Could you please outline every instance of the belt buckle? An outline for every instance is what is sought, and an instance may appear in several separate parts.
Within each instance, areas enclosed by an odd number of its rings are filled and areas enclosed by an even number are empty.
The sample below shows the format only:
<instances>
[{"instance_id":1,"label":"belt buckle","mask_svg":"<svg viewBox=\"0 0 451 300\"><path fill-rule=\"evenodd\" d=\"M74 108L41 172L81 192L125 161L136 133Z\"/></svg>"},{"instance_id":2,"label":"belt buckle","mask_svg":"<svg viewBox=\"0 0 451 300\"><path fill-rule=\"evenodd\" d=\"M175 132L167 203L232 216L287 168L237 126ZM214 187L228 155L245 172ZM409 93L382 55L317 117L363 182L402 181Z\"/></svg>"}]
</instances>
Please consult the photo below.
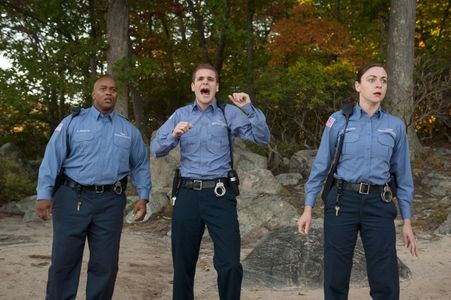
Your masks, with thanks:
<instances>
[{"instance_id":1,"label":"belt buckle","mask_svg":"<svg viewBox=\"0 0 451 300\"><path fill-rule=\"evenodd\" d=\"M202 190L202 180L193 180L193 185L192 189L195 190Z\"/></svg>"},{"instance_id":2,"label":"belt buckle","mask_svg":"<svg viewBox=\"0 0 451 300\"><path fill-rule=\"evenodd\" d=\"M359 194L366 195L368 195L370 190L370 184L364 183L360 183L359 188Z\"/></svg>"},{"instance_id":3,"label":"belt buckle","mask_svg":"<svg viewBox=\"0 0 451 300\"><path fill-rule=\"evenodd\" d=\"M99 194L104 192L104 185L99 185L101 186L95 185L95 193Z\"/></svg>"}]
</instances>

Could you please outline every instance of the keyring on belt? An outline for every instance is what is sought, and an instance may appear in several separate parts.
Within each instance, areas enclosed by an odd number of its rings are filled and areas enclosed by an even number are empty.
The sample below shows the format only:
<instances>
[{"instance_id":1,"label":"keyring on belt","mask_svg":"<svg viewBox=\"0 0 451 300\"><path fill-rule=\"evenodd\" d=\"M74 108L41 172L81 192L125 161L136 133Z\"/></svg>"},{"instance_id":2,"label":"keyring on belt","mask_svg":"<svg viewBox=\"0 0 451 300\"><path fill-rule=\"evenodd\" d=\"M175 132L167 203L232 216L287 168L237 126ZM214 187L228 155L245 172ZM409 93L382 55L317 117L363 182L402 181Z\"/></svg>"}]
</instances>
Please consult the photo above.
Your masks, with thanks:
<instances>
[{"instance_id":1,"label":"keyring on belt","mask_svg":"<svg viewBox=\"0 0 451 300\"><path fill-rule=\"evenodd\" d=\"M215 186L214 189L214 193L217 197L221 197L225 195L226 191L226 189L224 183L220 181L218 181Z\"/></svg>"}]
</instances>

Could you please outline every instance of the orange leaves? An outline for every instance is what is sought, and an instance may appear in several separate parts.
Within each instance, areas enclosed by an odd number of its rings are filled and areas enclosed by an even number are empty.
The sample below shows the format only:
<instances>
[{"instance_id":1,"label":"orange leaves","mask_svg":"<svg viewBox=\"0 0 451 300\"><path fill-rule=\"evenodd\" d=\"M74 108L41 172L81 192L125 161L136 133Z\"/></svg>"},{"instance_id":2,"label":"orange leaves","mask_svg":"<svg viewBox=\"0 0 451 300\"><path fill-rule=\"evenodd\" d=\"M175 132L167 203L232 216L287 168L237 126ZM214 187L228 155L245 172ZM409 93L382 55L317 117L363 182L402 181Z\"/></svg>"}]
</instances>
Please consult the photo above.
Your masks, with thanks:
<instances>
[{"instance_id":1,"label":"orange leaves","mask_svg":"<svg viewBox=\"0 0 451 300\"><path fill-rule=\"evenodd\" d=\"M350 49L350 33L338 21L331 19L327 19L315 13L314 7L306 5L297 5L292 10L287 18L281 20L274 24L270 43L268 47L273 56L272 63L276 65L283 64L290 64L294 61L296 61L299 56L306 57L318 56L335 60L338 57L344 57Z\"/></svg>"}]
</instances>

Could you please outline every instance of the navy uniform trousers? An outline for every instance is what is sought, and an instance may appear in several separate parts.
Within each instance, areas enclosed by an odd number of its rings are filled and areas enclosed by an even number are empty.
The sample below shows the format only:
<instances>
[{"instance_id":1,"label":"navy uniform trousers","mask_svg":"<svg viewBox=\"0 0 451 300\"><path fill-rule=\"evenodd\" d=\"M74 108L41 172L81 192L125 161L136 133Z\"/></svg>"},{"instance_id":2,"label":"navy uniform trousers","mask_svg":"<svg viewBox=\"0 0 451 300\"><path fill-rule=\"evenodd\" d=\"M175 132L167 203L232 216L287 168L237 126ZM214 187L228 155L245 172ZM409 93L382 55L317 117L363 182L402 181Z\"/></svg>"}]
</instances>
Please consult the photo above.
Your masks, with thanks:
<instances>
[{"instance_id":1,"label":"navy uniform trousers","mask_svg":"<svg viewBox=\"0 0 451 300\"><path fill-rule=\"evenodd\" d=\"M87 238L90 252L86 293L86 300L106 300L112 298L118 267L118 262L120 238L123 224L123 211L125 207L125 194L118 195L112 192L97 193L93 191L82 191L80 195L81 204L77 212L77 192L66 186L61 186L56 194L52 205L53 235L52 263L49 269L46 300L52 300L75 299L78 287L84 247Z\"/></svg>"},{"instance_id":2,"label":"navy uniform trousers","mask_svg":"<svg viewBox=\"0 0 451 300\"><path fill-rule=\"evenodd\" d=\"M225 196L219 197L215 196L212 188L197 190L182 188L178 191L176 202L173 208L172 225L172 250L174 274L173 287L173 300L190 300L194 299L193 289L196 266L199 254L200 246L205 227L207 226L209 234L214 244L214 255L213 262L218 275L217 283L221 300L240 300L240 295L243 270L240 261L240 236L236 205L236 198L228 187Z\"/></svg>"},{"instance_id":3,"label":"navy uniform trousers","mask_svg":"<svg viewBox=\"0 0 451 300\"><path fill-rule=\"evenodd\" d=\"M335 300L348 299L349 285L353 257L358 231L363 243L367 265L367 271L371 298L378 300L399 300L399 281L396 248L396 234L394 222L397 212L394 202L385 203L381 198L380 192L371 192L367 195L362 195L355 191L344 190L339 201L340 210L336 217L335 205L337 188L334 186L329 193L326 201L324 223L324 292L326 300Z\"/></svg>"}]
</instances>

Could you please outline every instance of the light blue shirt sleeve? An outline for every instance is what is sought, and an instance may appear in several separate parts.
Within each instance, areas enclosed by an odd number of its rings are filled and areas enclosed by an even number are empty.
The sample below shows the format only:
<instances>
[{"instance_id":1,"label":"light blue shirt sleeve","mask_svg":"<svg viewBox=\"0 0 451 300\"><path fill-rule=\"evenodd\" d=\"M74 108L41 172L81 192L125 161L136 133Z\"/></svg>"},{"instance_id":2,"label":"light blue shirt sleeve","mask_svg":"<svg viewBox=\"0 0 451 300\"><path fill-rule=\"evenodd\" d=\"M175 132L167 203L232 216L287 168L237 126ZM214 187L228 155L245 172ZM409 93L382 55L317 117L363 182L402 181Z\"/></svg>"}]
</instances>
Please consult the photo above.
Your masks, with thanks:
<instances>
[{"instance_id":1,"label":"light blue shirt sleeve","mask_svg":"<svg viewBox=\"0 0 451 300\"><path fill-rule=\"evenodd\" d=\"M410 219L412 214L411 211L411 207L414 191L413 179L412 174L408 141L405 126L401 121L401 124L398 128L397 135L400 137L395 146L391 159L391 172L395 172L397 183L397 198L399 203L401 215L403 219Z\"/></svg>"},{"instance_id":2,"label":"light blue shirt sleeve","mask_svg":"<svg viewBox=\"0 0 451 300\"><path fill-rule=\"evenodd\" d=\"M37 200L51 199L52 190L54 185L55 179L58 174L66 155L66 137L69 123L71 116L68 116L56 127L46 147L45 153L39 169L38 183L37 188Z\"/></svg>"},{"instance_id":3,"label":"light blue shirt sleeve","mask_svg":"<svg viewBox=\"0 0 451 300\"><path fill-rule=\"evenodd\" d=\"M154 138L151 142L150 149L151 154L155 157L161 157L167 155L172 149L176 147L179 141L179 138L175 138L172 136L172 132L176 126L179 121L179 114L180 110L176 110L172 116L159 128Z\"/></svg>"},{"instance_id":4,"label":"light blue shirt sleeve","mask_svg":"<svg viewBox=\"0 0 451 300\"><path fill-rule=\"evenodd\" d=\"M304 187L306 195L305 205L314 207L318 193L320 192L331 165L337 144L339 130L343 125L345 119L335 112L329 119L334 119L334 123L329 127L327 124L323 132L319 148L316 156L308 179Z\"/></svg>"},{"instance_id":5,"label":"light blue shirt sleeve","mask_svg":"<svg viewBox=\"0 0 451 300\"><path fill-rule=\"evenodd\" d=\"M146 146L139 131L135 127L133 131L130 160L130 174L132 182L136 189L138 193L140 199L148 200L151 188L152 187L150 175L150 165Z\"/></svg>"},{"instance_id":6,"label":"light blue shirt sleeve","mask_svg":"<svg viewBox=\"0 0 451 300\"><path fill-rule=\"evenodd\" d=\"M231 119L229 126L232 126L232 131L234 136L238 136L242 139L251 141L259 145L265 145L270 143L270 131L267 124L266 119L262 111L254 107L251 103L247 103L242 107L237 109L236 106L226 105L227 121ZM227 110L228 106L231 110ZM240 109L242 113L239 112Z\"/></svg>"}]
</instances>

